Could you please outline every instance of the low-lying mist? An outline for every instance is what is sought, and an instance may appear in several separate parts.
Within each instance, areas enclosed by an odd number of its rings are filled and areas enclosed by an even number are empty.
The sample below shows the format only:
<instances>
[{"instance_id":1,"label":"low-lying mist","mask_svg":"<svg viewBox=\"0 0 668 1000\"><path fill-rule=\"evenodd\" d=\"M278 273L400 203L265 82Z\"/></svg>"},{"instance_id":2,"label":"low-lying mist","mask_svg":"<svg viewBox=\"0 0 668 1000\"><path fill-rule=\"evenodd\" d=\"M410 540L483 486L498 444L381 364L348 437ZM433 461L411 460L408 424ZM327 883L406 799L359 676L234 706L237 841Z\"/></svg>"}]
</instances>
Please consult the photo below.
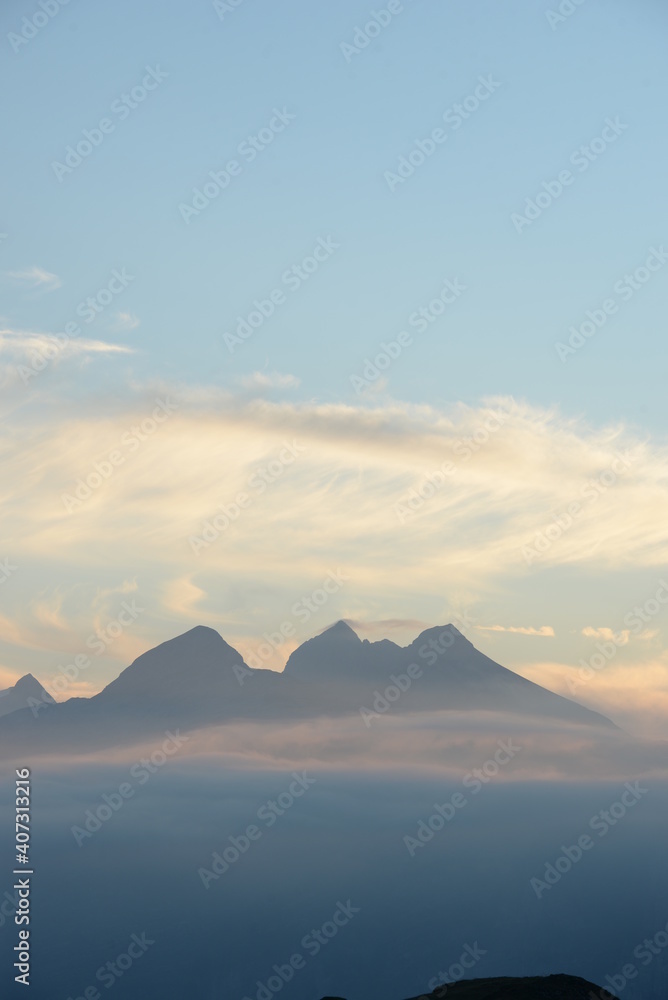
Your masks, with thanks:
<instances>
[{"instance_id":1,"label":"low-lying mist","mask_svg":"<svg viewBox=\"0 0 668 1000\"><path fill-rule=\"evenodd\" d=\"M169 733L142 746L87 757L37 758L31 761L34 799L33 998L93 998L113 987L124 1000L164 995L226 1000L316 1000L327 993L359 1000L412 997L447 978L567 972L604 985L630 962L637 971L620 992L624 1000L660 1000L668 968L661 941L668 919L668 875L664 864L668 817L665 745L637 743L619 732L600 733L485 713L466 718L448 713L394 716L389 712L366 726L359 716L291 724L230 724L193 733ZM14 944L11 876L1 888L0 939ZM3 822L2 856L10 856L9 826ZM13 785L13 772L7 772L2 785Z\"/></svg>"}]
</instances>

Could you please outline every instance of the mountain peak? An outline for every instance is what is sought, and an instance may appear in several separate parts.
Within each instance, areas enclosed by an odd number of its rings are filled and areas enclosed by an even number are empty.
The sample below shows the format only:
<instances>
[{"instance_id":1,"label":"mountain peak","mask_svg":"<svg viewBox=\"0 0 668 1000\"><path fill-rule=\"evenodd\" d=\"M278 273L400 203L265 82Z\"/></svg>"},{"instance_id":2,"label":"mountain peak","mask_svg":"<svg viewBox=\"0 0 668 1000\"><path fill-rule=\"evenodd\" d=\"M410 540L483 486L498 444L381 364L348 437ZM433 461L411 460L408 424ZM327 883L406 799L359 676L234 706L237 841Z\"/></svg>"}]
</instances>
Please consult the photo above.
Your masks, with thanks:
<instances>
[{"instance_id":1,"label":"mountain peak","mask_svg":"<svg viewBox=\"0 0 668 1000\"><path fill-rule=\"evenodd\" d=\"M18 692L33 691L37 691L42 692L43 690L42 686L38 680L31 673L27 673L20 678L14 685L14 690Z\"/></svg>"},{"instance_id":2,"label":"mountain peak","mask_svg":"<svg viewBox=\"0 0 668 1000\"><path fill-rule=\"evenodd\" d=\"M23 708L30 707L34 701L53 704L54 700L33 675L29 673L22 676L12 687L0 692L0 716L6 715Z\"/></svg>"},{"instance_id":3,"label":"mountain peak","mask_svg":"<svg viewBox=\"0 0 668 1000\"><path fill-rule=\"evenodd\" d=\"M215 642L224 641L218 631L208 626L202 625L197 625L171 640L166 641L176 642L180 640L184 640L194 639L206 641L206 640Z\"/></svg>"},{"instance_id":4,"label":"mountain peak","mask_svg":"<svg viewBox=\"0 0 668 1000\"><path fill-rule=\"evenodd\" d=\"M202 690L211 690L221 684L232 682L234 687L239 687L234 672L234 665L244 665L240 654L224 640L214 628L198 625L142 654L99 694L94 697L106 700L111 696L126 700L138 697L175 698L190 698Z\"/></svg>"},{"instance_id":5,"label":"mountain peak","mask_svg":"<svg viewBox=\"0 0 668 1000\"><path fill-rule=\"evenodd\" d=\"M425 643L436 643L448 647L455 643L463 642L469 645L472 645L453 623L449 623L444 625L439 625L428 628L421 632L413 642L411 646L421 645Z\"/></svg>"},{"instance_id":6,"label":"mountain peak","mask_svg":"<svg viewBox=\"0 0 668 1000\"><path fill-rule=\"evenodd\" d=\"M331 638L352 638L358 642L361 641L355 632L345 620L341 619L320 633L320 637L326 635Z\"/></svg>"},{"instance_id":7,"label":"mountain peak","mask_svg":"<svg viewBox=\"0 0 668 1000\"><path fill-rule=\"evenodd\" d=\"M347 671L363 644L353 629L343 620L339 620L317 635L305 642L292 653L283 669L286 675L309 680L325 679L339 676Z\"/></svg>"}]
</instances>

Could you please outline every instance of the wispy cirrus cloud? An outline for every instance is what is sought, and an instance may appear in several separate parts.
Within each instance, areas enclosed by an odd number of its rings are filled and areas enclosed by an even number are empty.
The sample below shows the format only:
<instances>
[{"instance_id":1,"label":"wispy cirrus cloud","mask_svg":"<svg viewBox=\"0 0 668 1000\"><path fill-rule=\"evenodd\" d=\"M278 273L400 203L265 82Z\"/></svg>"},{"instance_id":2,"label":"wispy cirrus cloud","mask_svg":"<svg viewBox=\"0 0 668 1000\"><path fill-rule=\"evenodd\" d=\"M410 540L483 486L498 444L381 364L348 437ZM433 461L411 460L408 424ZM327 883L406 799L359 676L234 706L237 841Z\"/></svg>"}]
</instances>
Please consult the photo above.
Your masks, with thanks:
<instances>
[{"instance_id":1,"label":"wispy cirrus cloud","mask_svg":"<svg viewBox=\"0 0 668 1000\"><path fill-rule=\"evenodd\" d=\"M230 640L254 642L290 621L300 641L339 618L370 623L369 637L389 634L409 641L425 622L446 623L443 608L464 603L484 625L480 635L553 637L553 626L513 625L513 606L503 606L503 619L480 614L480 602L509 588L530 587L534 575L570 565L585 568L588 582L633 567L647 574L649 594L668 559L668 451L622 427L596 428L520 402L500 399L442 410L390 401L378 406L279 402L204 386L170 388L162 386L125 388L123 402L100 412L97 399L80 403L77 417L37 386L31 424L11 415L0 440L5 472L0 507L0 548L34 571L33 595L43 587L44 567L58 567L55 581L67 575L77 581L63 611L73 633L67 647L80 648L98 617L92 595L131 577L137 581L137 599L147 612L111 649L106 680L126 664L129 651L145 649L199 621L216 626ZM7 590L5 614L15 623L15 641L52 649L54 632L36 618L20 593ZM585 489L594 492L570 527L559 534L531 566L522 558L522 547ZM328 571L343 571L346 583L314 613L301 617L292 609L320 587ZM403 524L396 519L395 505L413 496L447 460L451 465ZM173 391L179 407L168 420L153 426L156 397ZM610 485L600 477L621 452L628 457L627 471ZM508 414L500 429L485 436L481 431L501 407ZM212 543L196 554L189 540L206 532ZM578 636L560 638L579 657ZM480 446L462 450L462 443L474 439ZM66 505L76 489L83 500ZM103 616L116 614L112 598ZM120 449L116 465L108 457Z\"/></svg>"},{"instance_id":2,"label":"wispy cirrus cloud","mask_svg":"<svg viewBox=\"0 0 668 1000\"><path fill-rule=\"evenodd\" d=\"M586 626L581 629L581 634L587 638L600 639L607 641L612 641L619 645L626 645L629 641L631 631L627 629L616 632L612 629L607 627L598 627Z\"/></svg>"},{"instance_id":3,"label":"wispy cirrus cloud","mask_svg":"<svg viewBox=\"0 0 668 1000\"><path fill-rule=\"evenodd\" d=\"M61 287L62 281L57 275L37 266L33 266L19 270L11 270L5 272L5 277L21 288L28 290L38 290L45 293L53 291Z\"/></svg>"},{"instance_id":4,"label":"wispy cirrus cloud","mask_svg":"<svg viewBox=\"0 0 668 1000\"><path fill-rule=\"evenodd\" d=\"M0 331L0 354L5 354L17 359L29 359L33 354L48 357L53 356L53 360L82 355L100 353L106 354L115 353L131 354L135 352L133 348L100 340L80 337L57 339L54 335L32 332L19 332L6 329Z\"/></svg>"},{"instance_id":5,"label":"wispy cirrus cloud","mask_svg":"<svg viewBox=\"0 0 668 1000\"><path fill-rule=\"evenodd\" d=\"M133 314L129 312L118 312L110 325L110 329L114 332L128 332L137 328L140 324L140 320Z\"/></svg>"},{"instance_id":6,"label":"wispy cirrus cloud","mask_svg":"<svg viewBox=\"0 0 668 1000\"><path fill-rule=\"evenodd\" d=\"M541 626L540 628L519 626L504 626L500 625L486 626L477 625L476 628L482 631L509 633L538 637L555 637L554 629L550 626Z\"/></svg>"},{"instance_id":7,"label":"wispy cirrus cloud","mask_svg":"<svg viewBox=\"0 0 668 1000\"><path fill-rule=\"evenodd\" d=\"M174 579L167 582L164 589L163 603L166 609L181 616L186 616L192 620L200 623L204 620L211 620L213 616L208 612L200 607L200 603L207 595L205 590L193 583L192 576L188 575L182 578Z\"/></svg>"},{"instance_id":8,"label":"wispy cirrus cloud","mask_svg":"<svg viewBox=\"0 0 668 1000\"><path fill-rule=\"evenodd\" d=\"M245 388L252 389L297 388L300 384L300 379L293 375L276 372L255 371L255 372L239 377L236 383Z\"/></svg>"},{"instance_id":9,"label":"wispy cirrus cloud","mask_svg":"<svg viewBox=\"0 0 668 1000\"><path fill-rule=\"evenodd\" d=\"M613 462L620 449L629 454L629 472L611 487L602 487L574 524L548 547L539 565L656 566L668 563L668 480L665 474L666 450L639 440L620 429L595 431L529 406L518 406L503 427L467 458L458 458L458 445L481 426L493 407L455 407L449 413L398 404L369 408L337 404L317 405L238 400L232 394L181 391L179 411L127 459L76 516L69 517L59 498L108 451L113 451L125 430L153 408L153 393L139 390L125 408L100 417L93 408L75 421L43 412L43 436L24 442L20 425L5 444L6 466L21 469L27 447L43 488L26 499L20 473L4 498L2 514L13 523L20 543L60 552L60 521L68 520L67 547L110 541L109 524L115 526L110 555L138 536L157 564L175 561L185 577L192 569L188 537L241 492L252 493L255 473L265 482L251 503L228 519L219 544L211 545L197 566L224 567L227 573L259 563L265 573L285 573L286 565L312 565L314 548L320 560L340 561L342 551L366 578L382 582L383 589L440 589L445 561L449 580L461 586L493 576L531 573L520 552L525 541ZM446 457L454 467L405 525L397 522L393 506L424 481L425 473L441 467ZM305 447L295 462L269 468L289 440ZM76 340L71 349L130 351L118 345ZM0 351L17 342L0 338Z\"/></svg>"},{"instance_id":10,"label":"wispy cirrus cloud","mask_svg":"<svg viewBox=\"0 0 668 1000\"><path fill-rule=\"evenodd\" d=\"M630 629L624 629L616 631L608 627L598 627L586 626L581 629L581 634L587 638L602 640L615 643L619 646L628 644L633 636L634 640L649 641L655 638L659 633L659 629L647 629L633 634Z\"/></svg>"},{"instance_id":11,"label":"wispy cirrus cloud","mask_svg":"<svg viewBox=\"0 0 668 1000\"><path fill-rule=\"evenodd\" d=\"M95 357L132 354L136 353L133 348L96 339L23 331L19 332L7 329L0 329L0 387L6 392L18 386L26 387L27 381L49 365L59 366L66 362L77 360L79 365L88 363Z\"/></svg>"}]
</instances>

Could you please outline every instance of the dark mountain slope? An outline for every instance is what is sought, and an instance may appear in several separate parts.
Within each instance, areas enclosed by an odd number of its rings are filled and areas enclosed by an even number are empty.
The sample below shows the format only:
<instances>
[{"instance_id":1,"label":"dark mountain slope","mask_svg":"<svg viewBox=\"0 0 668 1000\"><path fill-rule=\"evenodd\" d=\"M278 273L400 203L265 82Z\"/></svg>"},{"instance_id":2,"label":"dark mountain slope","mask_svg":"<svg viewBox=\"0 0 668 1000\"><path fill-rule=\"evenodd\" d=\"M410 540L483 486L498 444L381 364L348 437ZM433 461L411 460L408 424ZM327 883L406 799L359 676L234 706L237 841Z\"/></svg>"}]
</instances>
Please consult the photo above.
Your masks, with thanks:
<instances>
[{"instance_id":1,"label":"dark mountain slope","mask_svg":"<svg viewBox=\"0 0 668 1000\"><path fill-rule=\"evenodd\" d=\"M420 995L409 1000L481 1000L618 1000L618 998L592 983L581 978L562 974L543 977L509 978L505 977L461 981L438 988L433 993ZM321 1000L346 1000L339 997L325 997ZM372 1000L382 1000L379 996Z\"/></svg>"}]
</instances>

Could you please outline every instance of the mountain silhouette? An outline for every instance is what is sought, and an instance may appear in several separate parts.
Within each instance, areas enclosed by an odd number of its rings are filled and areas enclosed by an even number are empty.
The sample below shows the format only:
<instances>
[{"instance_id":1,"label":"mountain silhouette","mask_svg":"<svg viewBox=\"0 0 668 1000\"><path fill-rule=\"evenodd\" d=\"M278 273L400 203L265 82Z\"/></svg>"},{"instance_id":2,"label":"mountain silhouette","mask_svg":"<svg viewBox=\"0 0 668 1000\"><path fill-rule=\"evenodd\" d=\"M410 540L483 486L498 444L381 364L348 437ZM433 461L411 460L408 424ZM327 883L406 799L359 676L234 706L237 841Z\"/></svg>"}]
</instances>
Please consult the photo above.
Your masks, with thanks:
<instances>
[{"instance_id":1,"label":"mountain silhouette","mask_svg":"<svg viewBox=\"0 0 668 1000\"><path fill-rule=\"evenodd\" d=\"M38 705L46 703L54 704L54 700L32 674L28 673L19 679L13 687L0 691L0 717L5 716L23 709L31 709L31 705Z\"/></svg>"},{"instance_id":2,"label":"mountain silhouette","mask_svg":"<svg viewBox=\"0 0 668 1000\"><path fill-rule=\"evenodd\" d=\"M502 977L459 981L439 987L432 993L420 995L409 1000L481 1000L619 1000L615 996L592 983L578 977L560 974L541 977L524 977L520 978ZM345 998L329 996L321 1000L345 1000Z\"/></svg>"},{"instance_id":3,"label":"mountain silhouette","mask_svg":"<svg viewBox=\"0 0 668 1000\"><path fill-rule=\"evenodd\" d=\"M308 681L318 680L329 683L357 682L377 677L384 678L403 662L403 649L388 639L372 643L367 640L362 640L346 622L340 620L315 637L307 640L291 654L284 668L284 675Z\"/></svg>"},{"instance_id":4,"label":"mountain silhouette","mask_svg":"<svg viewBox=\"0 0 668 1000\"><path fill-rule=\"evenodd\" d=\"M239 653L213 629L200 625L143 653L97 695L55 704L30 674L7 693L8 703L16 706L0 723L0 749L84 748L120 745L172 727L191 729L232 720L290 720L378 710L379 704L392 702L393 712L455 710L459 712L504 711L567 724L616 731L609 719L526 679L485 656L451 624L427 629L405 648L385 639L375 642L360 639L349 625L341 621L305 642L289 657L283 672L248 667ZM24 682L36 694L30 710L17 701L16 689Z\"/></svg>"},{"instance_id":5,"label":"mountain silhouette","mask_svg":"<svg viewBox=\"0 0 668 1000\"><path fill-rule=\"evenodd\" d=\"M316 681L327 686L328 693L342 697L346 691L360 702L373 697L375 691L380 691L381 697L393 674L405 675L412 663L421 670L397 703L397 709L406 711L443 709L512 711L586 725L612 726L611 721L565 697L557 695L502 666L482 653L452 624L427 629L405 648L385 639L375 642L360 639L349 625L340 621L321 634L303 643L289 658L284 669L284 676L312 683Z\"/></svg>"},{"instance_id":6,"label":"mountain silhouette","mask_svg":"<svg viewBox=\"0 0 668 1000\"><path fill-rule=\"evenodd\" d=\"M98 694L89 699L94 703L111 707L134 707L140 704L179 704L185 707L202 702L203 696L216 702L228 705L236 701L243 688L244 671L248 670L238 652L223 639L216 630L203 626L198 626L185 633L163 643L141 655ZM277 675L271 671L257 671L266 683L276 681Z\"/></svg>"}]
</instances>

